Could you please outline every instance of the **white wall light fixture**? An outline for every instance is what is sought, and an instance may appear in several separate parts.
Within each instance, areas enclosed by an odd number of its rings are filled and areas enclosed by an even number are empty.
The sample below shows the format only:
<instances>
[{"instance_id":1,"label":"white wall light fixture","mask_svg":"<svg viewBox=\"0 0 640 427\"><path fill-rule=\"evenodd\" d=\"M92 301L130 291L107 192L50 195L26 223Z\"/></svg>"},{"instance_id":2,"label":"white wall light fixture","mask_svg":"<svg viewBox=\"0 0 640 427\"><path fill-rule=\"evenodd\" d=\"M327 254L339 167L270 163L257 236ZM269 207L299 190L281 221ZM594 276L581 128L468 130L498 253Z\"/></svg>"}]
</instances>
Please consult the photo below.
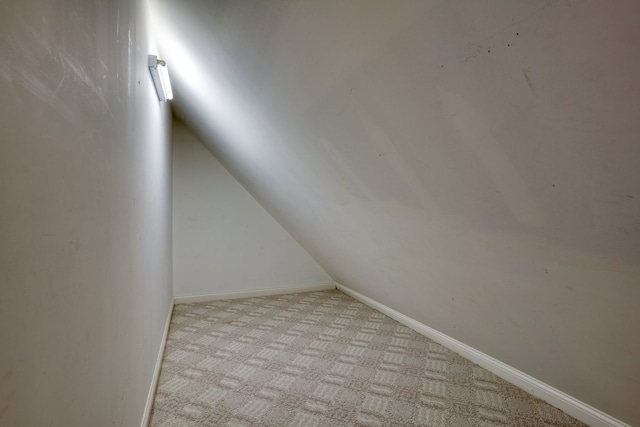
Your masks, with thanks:
<instances>
[{"instance_id":1,"label":"white wall light fixture","mask_svg":"<svg viewBox=\"0 0 640 427\"><path fill-rule=\"evenodd\" d=\"M156 90L160 101L166 102L167 101L173 99L173 95L168 73L166 62L163 60L158 59L156 55L149 55L149 60L148 64Z\"/></svg>"}]
</instances>

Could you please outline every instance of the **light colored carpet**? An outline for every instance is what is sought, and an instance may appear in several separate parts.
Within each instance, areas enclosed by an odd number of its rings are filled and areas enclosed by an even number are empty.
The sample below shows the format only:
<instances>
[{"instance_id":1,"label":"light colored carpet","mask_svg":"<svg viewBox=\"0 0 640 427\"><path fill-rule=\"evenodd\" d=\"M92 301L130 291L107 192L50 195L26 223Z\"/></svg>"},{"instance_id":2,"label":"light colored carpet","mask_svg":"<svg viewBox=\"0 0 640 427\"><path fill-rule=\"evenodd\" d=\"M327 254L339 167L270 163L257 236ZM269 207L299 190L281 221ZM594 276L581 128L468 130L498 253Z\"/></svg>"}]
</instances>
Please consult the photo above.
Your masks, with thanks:
<instances>
[{"instance_id":1,"label":"light colored carpet","mask_svg":"<svg viewBox=\"0 0 640 427\"><path fill-rule=\"evenodd\" d=\"M583 426L580 422L390 318L338 291L319 292L180 305L175 305L150 426L382 426Z\"/></svg>"}]
</instances>

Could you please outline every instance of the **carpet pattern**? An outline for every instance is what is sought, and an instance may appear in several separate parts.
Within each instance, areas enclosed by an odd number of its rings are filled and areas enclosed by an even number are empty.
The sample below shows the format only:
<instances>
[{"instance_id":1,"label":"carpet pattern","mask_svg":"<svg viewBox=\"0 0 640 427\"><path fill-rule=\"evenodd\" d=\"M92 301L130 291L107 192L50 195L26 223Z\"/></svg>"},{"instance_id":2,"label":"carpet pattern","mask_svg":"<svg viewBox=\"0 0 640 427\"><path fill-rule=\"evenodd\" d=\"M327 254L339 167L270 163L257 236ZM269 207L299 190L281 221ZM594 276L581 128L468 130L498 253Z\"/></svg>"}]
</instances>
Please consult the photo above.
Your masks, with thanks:
<instances>
[{"instance_id":1,"label":"carpet pattern","mask_svg":"<svg viewBox=\"0 0 640 427\"><path fill-rule=\"evenodd\" d=\"M310 293L175 305L150 424L155 427L194 426L545 426L584 426L580 422L392 319L338 291L323 291Z\"/></svg>"}]
</instances>

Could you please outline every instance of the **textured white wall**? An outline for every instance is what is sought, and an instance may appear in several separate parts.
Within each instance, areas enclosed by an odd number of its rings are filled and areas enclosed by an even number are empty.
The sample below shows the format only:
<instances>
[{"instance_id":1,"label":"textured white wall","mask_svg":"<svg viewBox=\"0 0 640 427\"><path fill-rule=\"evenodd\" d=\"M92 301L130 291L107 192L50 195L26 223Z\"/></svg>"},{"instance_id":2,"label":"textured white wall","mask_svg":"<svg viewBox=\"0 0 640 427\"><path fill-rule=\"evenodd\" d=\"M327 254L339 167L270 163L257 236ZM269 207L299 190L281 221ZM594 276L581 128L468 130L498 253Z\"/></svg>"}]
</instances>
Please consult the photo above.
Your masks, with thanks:
<instances>
[{"instance_id":1,"label":"textured white wall","mask_svg":"<svg viewBox=\"0 0 640 427\"><path fill-rule=\"evenodd\" d=\"M640 54L640 2L517 0L380 1L360 0L242 2L157 0L165 26L161 45L175 64L176 110L221 162L337 281L472 346L631 424L640 424L640 310L636 309L640 296L640 119Z\"/></svg>"},{"instance_id":2,"label":"textured white wall","mask_svg":"<svg viewBox=\"0 0 640 427\"><path fill-rule=\"evenodd\" d=\"M304 250L224 168L198 140L179 122L173 122L173 225L174 296L187 296L331 282L331 278Z\"/></svg>"},{"instance_id":3,"label":"textured white wall","mask_svg":"<svg viewBox=\"0 0 640 427\"><path fill-rule=\"evenodd\" d=\"M0 1L0 227L0 426L140 426L171 300L170 107L159 104L147 67L147 55L151 49L146 6L143 1Z\"/></svg>"}]
</instances>

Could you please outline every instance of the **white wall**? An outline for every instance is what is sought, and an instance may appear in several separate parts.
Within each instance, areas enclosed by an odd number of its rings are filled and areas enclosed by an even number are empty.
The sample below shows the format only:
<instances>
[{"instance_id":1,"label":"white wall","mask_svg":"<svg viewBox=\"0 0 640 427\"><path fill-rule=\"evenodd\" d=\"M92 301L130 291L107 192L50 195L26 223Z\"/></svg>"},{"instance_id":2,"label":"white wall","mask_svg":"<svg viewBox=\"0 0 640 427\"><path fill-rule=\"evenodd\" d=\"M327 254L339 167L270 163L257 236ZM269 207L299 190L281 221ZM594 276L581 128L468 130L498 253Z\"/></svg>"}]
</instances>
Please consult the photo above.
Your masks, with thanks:
<instances>
[{"instance_id":1,"label":"white wall","mask_svg":"<svg viewBox=\"0 0 640 427\"><path fill-rule=\"evenodd\" d=\"M175 71L176 111L239 181L337 281L476 348L631 424L640 424L640 310L636 309L640 296L640 119L640 54L640 2L509 0L481 2L471 0L252 2L157 0L165 26L161 45L180 66Z\"/></svg>"},{"instance_id":2,"label":"white wall","mask_svg":"<svg viewBox=\"0 0 640 427\"><path fill-rule=\"evenodd\" d=\"M324 283L332 281L330 277L300 246L224 168L198 140L179 122L173 123L173 241L174 277L174 296L189 296Z\"/></svg>"},{"instance_id":3,"label":"white wall","mask_svg":"<svg viewBox=\"0 0 640 427\"><path fill-rule=\"evenodd\" d=\"M158 103L146 62L152 48L146 5L143 1L48 1L0 2L0 229L0 426L140 426L171 300L170 109Z\"/></svg>"}]
</instances>

